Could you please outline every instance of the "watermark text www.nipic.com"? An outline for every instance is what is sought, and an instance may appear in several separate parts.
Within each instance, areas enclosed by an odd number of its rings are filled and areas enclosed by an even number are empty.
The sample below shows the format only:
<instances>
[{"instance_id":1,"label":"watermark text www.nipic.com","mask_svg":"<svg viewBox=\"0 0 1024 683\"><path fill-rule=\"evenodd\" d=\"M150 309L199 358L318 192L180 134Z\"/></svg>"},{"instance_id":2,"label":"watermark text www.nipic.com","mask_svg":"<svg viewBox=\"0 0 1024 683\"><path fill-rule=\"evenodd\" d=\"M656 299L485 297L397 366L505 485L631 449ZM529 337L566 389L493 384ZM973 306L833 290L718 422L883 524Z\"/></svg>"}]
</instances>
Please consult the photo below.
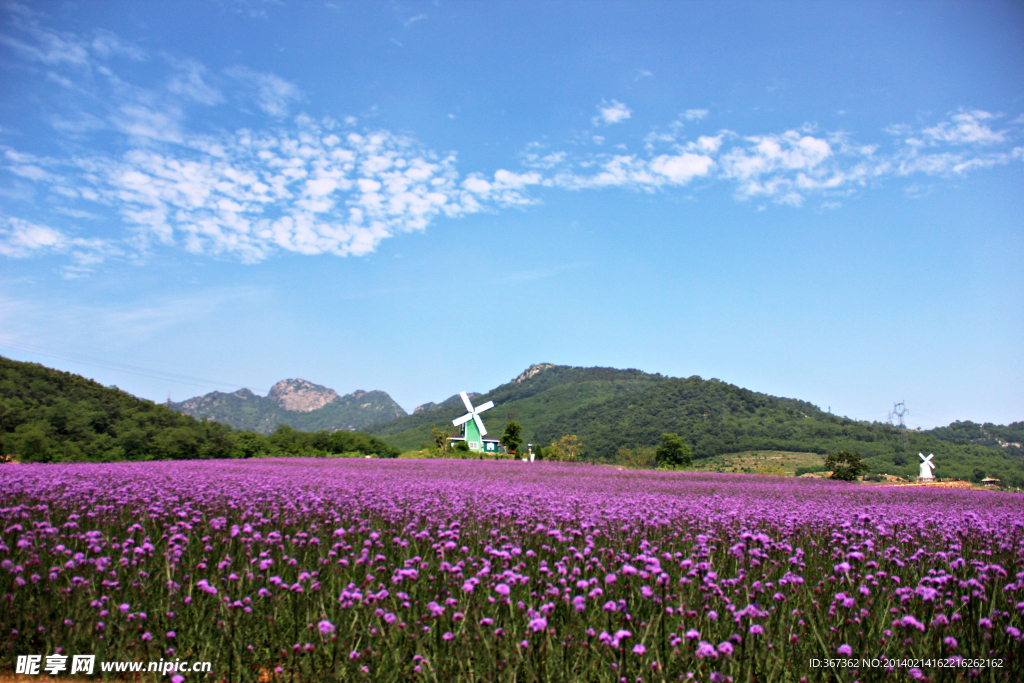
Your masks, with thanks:
<instances>
[{"instance_id":1,"label":"watermark text www.nipic.com","mask_svg":"<svg viewBox=\"0 0 1024 683\"><path fill-rule=\"evenodd\" d=\"M40 655L19 655L16 660L16 674L35 675L45 672L53 676L63 673L93 675L96 671L96 655L69 655L55 654L44 657ZM163 675L169 675L193 672L204 673L211 671L211 662L192 662L177 660L162 660L156 661L140 661L136 662L124 661L101 661L98 668L100 672L139 673L155 673Z\"/></svg>"}]
</instances>

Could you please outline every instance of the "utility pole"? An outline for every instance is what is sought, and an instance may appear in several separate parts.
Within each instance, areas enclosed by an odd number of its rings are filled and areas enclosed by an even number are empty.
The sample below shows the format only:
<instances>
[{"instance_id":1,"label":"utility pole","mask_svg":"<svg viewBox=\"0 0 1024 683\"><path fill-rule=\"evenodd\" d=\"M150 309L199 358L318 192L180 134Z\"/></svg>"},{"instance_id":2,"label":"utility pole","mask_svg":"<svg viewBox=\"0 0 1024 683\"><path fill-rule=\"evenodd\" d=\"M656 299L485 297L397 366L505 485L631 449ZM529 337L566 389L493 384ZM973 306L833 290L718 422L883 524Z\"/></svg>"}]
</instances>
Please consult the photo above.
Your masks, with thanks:
<instances>
[{"instance_id":1,"label":"utility pole","mask_svg":"<svg viewBox=\"0 0 1024 683\"><path fill-rule=\"evenodd\" d=\"M910 411L905 407L905 402L895 403L893 409L888 415L889 422L892 426L898 429L899 440L900 444L900 450L905 450L907 445L907 441L905 421L905 416Z\"/></svg>"}]
</instances>

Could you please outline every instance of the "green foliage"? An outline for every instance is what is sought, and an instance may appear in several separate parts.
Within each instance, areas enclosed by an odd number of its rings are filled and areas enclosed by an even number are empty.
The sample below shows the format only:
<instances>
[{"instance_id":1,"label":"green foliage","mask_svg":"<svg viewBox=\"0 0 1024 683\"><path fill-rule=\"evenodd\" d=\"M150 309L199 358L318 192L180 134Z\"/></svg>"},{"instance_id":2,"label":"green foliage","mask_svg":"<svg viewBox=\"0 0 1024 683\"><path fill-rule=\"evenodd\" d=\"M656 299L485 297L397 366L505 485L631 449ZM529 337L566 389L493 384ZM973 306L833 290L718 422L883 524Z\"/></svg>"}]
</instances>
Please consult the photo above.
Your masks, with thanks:
<instances>
[{"instance_id":1,"label":"green foliage","mask_svg":"<svg viewBox=\"0 0 1024 683\"><path fill-rule=\"evenodd\" d=\"M804 474L824 472L830 470L823 465L821 466L803 466L797 467L795 471L794 476L799 477Z\"/></svg>"},{"instance_id":2,"label":"green foliage","mask_svg":"<svg viewBox=\"0 0 1024 683\"><path fill-rule=\"evenodd\" d=\"M839 451L837 454L828 454L825 459L825 464L826 468L832 470L832 474L830 478L834 480L853 481L870 470L870 467L863 463L861 456L858 452Z\"/></svg>"},{"instance_id":3,"label":"green foliage","mask_svg":"<svg viewBox=\"0 0 1024 683\"><path fill-rule=\"evenodd\" d=\"M471 450L468 441L459 441L454 445L454 450L463 453L470 452Z\"/></svg>"},{"instance_id":4,"label":"green foliage","mask_svg":"<svg viewBox=\"0 0 1024 683\"><path fill-rule=\"evenodd\" d=\"M692 464L690 447L679 434L669 433L662 433L662 444L656 449L656 461L659 466L664 467L684 467Z\"/></svg>"},{"instance_id":5,"label":"green foliage","mask_svg":"<svg viewBox=\"0 0 1024 683\"><path fill-rule=\"evenodd\" d=\"M588 368L552 366L520 382L507 383L483 395L472 395L475 405L491 399L502 409L485 412L481 415L489 433L502 433L507 422L501 418L512 410L522 426L523 442L538 444L551 443L567 431L556 429L556 425L584 406L600 404L614 398L627 395L666 380L663 376L645 373L638 370L621 370L610 368ZM431 408L394 420L365 427L366 432L380 436L401 447L412 449L429 437L431 423L448 423L466 413L460 397L455 395Z\"/></svg>"},{"instance_id":6,"label":"green foliage","mask_svg":"<svg viewBox=\"0 0 1024 683\"><path fill-rule=\"evenodd\" d=\"M434 452L441 457L445 456L451 450L451 442L449 438L453 433L448 429L443 430L438 428L433 424L431 424L431 439Z\"/></svg>"},{"instance_id":7,"label":"green foliage","mask_svg":"<svg viewBox=\"0 0 1024 683\"><path fill-rule=\"evenodd\" d=\"M520 423L513 420L508 423L505 428L504 433L500 440L502 444L510 453L517 451L523 440L521 435L522 431L522 427Z\"/></svg>"},{"instance_id":8,"label":"green foliage","mask_svg":"<svg viewBox=\"0 0 1024 683\"><path fill-rule=\"evenodd\" d=\"M561 461L574 462L582 459L584 445L579 441L576 435L563 436L558 442L553 442L547 452L547 459Z\"/></svg>"},{"instance_id":9,"label":"green foliage","mask_svg":"<svg viewBox=\"0 0 1024 683\"><path fill-rule=\"evenodd\" d=\"M617 453L616 463L631 468L654 468L656 465L656 449L648 446L632 447L622 446Z\"/></svg>"},{"instance_id":10,"label":"green foliage","mask_svg":"<svg viewBox=\"0 0 1024 683\"><path fill-rule=\"evenodd\" d=\"M400 451L381 439L364 433L341 431L302 432L283 424L269 436L245 431L236 431L227 425L194 418L73 374L53 370L37 364L23 363L0 357L0 455L11 455L23 462L65 462L84 461L103 462L125 460L242 458L290 455L335 454L357 452L384 457L397 457Z\"/></svg>"},{"instance_id":11,"label":"green foliage","mask_svg":"<svg viewBox=\"0 0 1024 683\"><path fill-rule=\"evenodd\" d=\"M705 380L696 376L680 380L626 369L549 367L522 381L505 384L475 399L479 401L492 400L503 409L482 414L489 431L500 434L505 425L497 414L511 408L523 426L523 440L536 444L551 444L570 432L587 444L587 459L614 463L621 448L659 447L662 433L677 433L690 447L695 461L725 454L760 451L804 452L820 455L842 451L859 452L875 472L911 478L917 475L916 452L935 453L936 477L968 479L976 466L1012 486L1024 486L1024 453L1013 444L1024 443L1024 421L1005 427L959 423L931 431L907 431L907 450L900 450L899 434L887 423L855 421L828 413L807 402L753 392L715 379ZM401 419L368 427L367 431L411 450L429 437L431 422L451 421L465 412L460 397L454 396L439 405ZM537 448L538 457L546 457L548 448Z\"/></svg>"}]
</instances>

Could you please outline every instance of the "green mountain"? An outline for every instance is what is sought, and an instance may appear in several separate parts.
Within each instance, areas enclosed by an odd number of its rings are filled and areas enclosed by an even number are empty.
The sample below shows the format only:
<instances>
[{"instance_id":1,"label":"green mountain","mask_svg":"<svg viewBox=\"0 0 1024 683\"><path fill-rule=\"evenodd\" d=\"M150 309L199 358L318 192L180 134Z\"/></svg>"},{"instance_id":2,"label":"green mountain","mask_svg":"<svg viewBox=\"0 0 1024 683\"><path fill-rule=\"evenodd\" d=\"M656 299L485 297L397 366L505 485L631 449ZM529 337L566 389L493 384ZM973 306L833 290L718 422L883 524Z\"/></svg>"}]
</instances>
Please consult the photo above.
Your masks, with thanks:
<instances>
[{"instance_id":1,"label":"green mountain","mask_svg":"<svg viewBox=\"0 0 1024 683\"><path fill-rule=\"evenodd\" d=\"M324 430L313 433L282 427L268 437L249 431L238 431L226 424L196 418L70 373L0 357L0 462L12 459L24 462L97 461L254 457L259 456L325 456L331 454L374 454L384 457L396 457L399 452L381 439L357 432L341 431L330 433Z\"/></svg>"},{"instance_id":2,"label":"green mountain","mask_svg":"<svg viewBox=\"0 0 1024 683\"><path fill-rule=\"evenodd\" d=\"M375 423L397 419L407 414L387 393L380 391L365 392L360 390L344 396L338 395L334 390L299 379L289 379L276 383L265 398L245 389L230 393L214 392L178 403L168 403L170 408L197 418L214 420L236 428L269 434L283 424L302 431L335 430L358 430Z\"/></svg>"},{"instance_id":3,"label":"green mountain","mask_svg":"<svg viewBox=\"0 0 1024 683\"><path fill-rule=\"evenodd\" d=\"M586 458L613 462L620 447L658 446L662 433L677 433L687 440L696 459L731 453L765 450L823 454L843 450L859 452L874 472L913 477L918 474L918 452L935 453L935 476L976 479L993 475L1008 484L1024 486L1024 457L1013 444L1022 441L1021 424L970 431L960 423L930 431L907 431L905 447L897 430L888 424L859 422L825 412L808 402L758 393L717 380L671 378L630 370L535 365L519 377L473 400L474 406L492 399L496 407L481 415L490 434L501 435L510 418L522 423L524 442L546 447L566 435L576 435L584 445ZM465 410L458 395L436 406L396 420L369 426L366 432L381 436L402 449L415 449L430 441L431 424L446 430Z\"/></svg>"},{"instance_id":4,"label":"green mountain","mask_svg":"<svg viewBox=\"0 0 1024 683\"><path fill-rule=\"evenodd\" d=\"M620 370L609 368L578 368L538 363L511 381L483 395L470 393L474 406L492 399L497 406L481 415L489 434L500 436L509 420L514 419L523 425L524 443L539 443L537 434L544 428L557 430L562 424L569 428L568 418L572 413L592 404L600 404L620 396L634 393L668 378L635 370ZM456 395L438 404L425 404L408 416L366 427L366 432L381 436L400 448L411 450L430 440L432 424L442 429L451 427L451 421L467 412L460 397Z\"/></svg>"}]
</instances>

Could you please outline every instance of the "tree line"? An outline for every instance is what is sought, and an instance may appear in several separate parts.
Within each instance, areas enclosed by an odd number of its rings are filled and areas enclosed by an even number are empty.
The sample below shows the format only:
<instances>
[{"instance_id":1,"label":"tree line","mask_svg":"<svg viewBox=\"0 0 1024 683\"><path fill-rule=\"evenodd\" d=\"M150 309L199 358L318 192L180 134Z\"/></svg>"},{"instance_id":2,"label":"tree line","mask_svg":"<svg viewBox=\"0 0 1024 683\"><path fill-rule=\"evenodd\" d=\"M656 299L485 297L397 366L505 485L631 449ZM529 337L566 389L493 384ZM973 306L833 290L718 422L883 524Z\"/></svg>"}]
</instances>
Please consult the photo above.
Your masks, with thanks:
<instances>
[{"instance_id":1,"label":"tree line","mask_svg":"<svg viewBox=\"0 0 1024 683\"><path fill-rule=\"evenodd\" d=\"M337 431L300 432L284 424L268 435L234 429L225 424L197 419L76 375L0 357L0 455L23 462L57 462L268 457L273 456L328 456L366 454L381 457L397 457L399 451L382 439L359 432Z\"/></svg>"}]
</instances>

